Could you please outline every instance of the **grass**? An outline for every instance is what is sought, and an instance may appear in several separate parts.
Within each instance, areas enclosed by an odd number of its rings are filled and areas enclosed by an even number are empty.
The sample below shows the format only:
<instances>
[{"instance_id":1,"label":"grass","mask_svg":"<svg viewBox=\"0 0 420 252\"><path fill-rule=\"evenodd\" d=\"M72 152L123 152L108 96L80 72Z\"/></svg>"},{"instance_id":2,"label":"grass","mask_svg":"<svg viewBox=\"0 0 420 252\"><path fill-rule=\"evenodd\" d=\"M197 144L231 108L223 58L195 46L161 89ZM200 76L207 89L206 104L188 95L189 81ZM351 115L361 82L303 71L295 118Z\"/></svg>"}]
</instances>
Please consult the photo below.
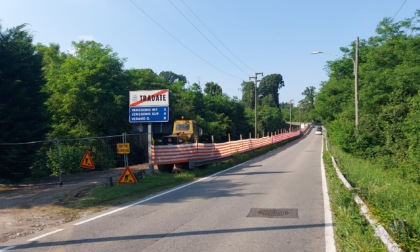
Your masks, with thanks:
<instances>
[{"instance_id":1,"label":"grass","mask_svg":"<svg viewBox=\"0 0 420 252\"><path fill-rule=\"evenodd\" d=\"M127 185L101 186L94 188L89 195L79 202L78 206L82 208L100 206L109 206L122 204L146 196L187 182L192 180L192 177L187 175L176 175L159 173L161 174L154 174L141 179L138 184Z\"/></svg>"},{"instance_id":2,"label":"grass","mask_svg":"<svg viewBox=\"0 0 420 252\"><path fill-rule=\"evenodd\" d=\"M419 206L420 198L420 185L406 181L395 175L395 171L390 170L386 170L367 160L359 159L333 148L333 156L335 157L342 172L347 174L346 178L354 188L366 188L368 192L363 195L364 200L368 202L369 207L373 214L386 229L404 251L420 251L420 210Z\"/></svg>"},{"instance_id":3,"label":"grass","mask_svg":"<svg viewBox=\"0 0 420 252\"><path fill-rule=\"evenodd\" d=\"M335 229L335 238L338 251L387 251L384 246L377 237L374 236L374 232L364 217L359 214L359 206L354 202L352 192L347 190L338 178L330 156L326 151L323 157L323 160L325 165L330 201L334 217Z\"/></svg>"}]
</instances>

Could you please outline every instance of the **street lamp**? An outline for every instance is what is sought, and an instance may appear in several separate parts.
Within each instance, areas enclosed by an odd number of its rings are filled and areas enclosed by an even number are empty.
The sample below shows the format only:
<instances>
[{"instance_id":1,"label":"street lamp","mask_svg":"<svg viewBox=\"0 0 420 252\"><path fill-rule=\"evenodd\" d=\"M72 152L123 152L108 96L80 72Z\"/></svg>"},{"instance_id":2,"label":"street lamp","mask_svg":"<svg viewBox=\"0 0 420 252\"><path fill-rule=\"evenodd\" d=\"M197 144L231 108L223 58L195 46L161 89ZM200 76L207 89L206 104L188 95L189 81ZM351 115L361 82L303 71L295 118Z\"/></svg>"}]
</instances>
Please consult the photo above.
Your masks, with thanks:
<instances>
[{"instance_id":1,"label":"street lamp","mask_svg":"<svg viewBox=\"0 0 420 252\"><path fill-rule=\"evenodd\" d=\"M290 100L290 115L289 128L289 132L291 132L292 118L292 104L293 100Z\"/></svg>"},{"instance_id":2,"label":"street lamp","mask_svg":"<svg viewBox=\"0 0 420 252\"><path fill-rule=\"evenodd\" d=\"M354 79L355 107L355 126L357 132L359 125L359 114L358 116L359 108L358 89L358 67L359 69L358 59L359 37L356 38L355 47L355 59L351 58L348 59L351 59L353 61L354 71ZM336 55L335 55L327 53L320 51L315 51L310 54L319 54L323 53L335 56L338 56Z\"/></svg>"}]
</instances>

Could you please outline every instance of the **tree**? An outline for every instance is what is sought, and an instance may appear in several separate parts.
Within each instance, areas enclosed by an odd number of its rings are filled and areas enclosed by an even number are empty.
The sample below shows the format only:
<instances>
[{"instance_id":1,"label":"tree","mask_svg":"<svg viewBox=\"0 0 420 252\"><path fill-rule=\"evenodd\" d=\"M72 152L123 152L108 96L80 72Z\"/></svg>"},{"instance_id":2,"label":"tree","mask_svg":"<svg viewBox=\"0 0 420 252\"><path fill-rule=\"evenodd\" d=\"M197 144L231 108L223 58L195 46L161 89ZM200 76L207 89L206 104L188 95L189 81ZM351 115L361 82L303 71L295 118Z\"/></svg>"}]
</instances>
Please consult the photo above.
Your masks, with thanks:
<instances>
[{"instance_id":1,"label":"tree","mask_svg":"<svg viewBox=\"0 0 420 252\"><path fill-rule=\"evenodd\" d=\"M130 89L131 91L138 90L147 90L160 89L167 88L167 85L162 77L156 74L153 70L149 69L130 69L125 71L125 74L129 80L130 85Z\"/></svg>"},{"instance_id":2,"label":"tree","mask_svg":"<svg viewBox=\"0 0 420 252\"><path fill-rule=\"evenodd\" d=\"M73 42L75 53L66 56L61 65L54 67L44 68L51 70L46 75L51 76L48 80L46 86L46 91L49 97L46 103L50 112L53 116L51 137L76 137L97 136L119 134L127 130L130 127L127 121L128 115L128 108L127 110L129 85L123 70L123 61L117 57L110 47L101 45L102 44L92 41L82 41L77 43Z\"/></svg>"},{"instance_id":3,"label":"tree","mask_svg":"<svg viewBox=\"0 0 420 252\"><path fill-rule=\"evenodd\" d=\"M201 87L197 83L193 83L189 88L182 92L182 95L179 101L177 101L178 104L176 114L177 112L177 118L183 116L186 118L194 119L198 116L203 114L205 109L204 106L204 96Z\"/></svg>"},{"instance_id":4,"label":"tree","mask_svg":"<svg viewBox=\"0 0 420 252\"><path fill-rule=\"evenodd\" d=\"M282 75L278 74L272 74L264 77L262 79L259 86L257 91L260 99L262 100L265 97L271 96L277 108L279 108L279 89L283 87L284 83Z\"/></svg>"},{"instance_id":5,"label":"tree","mask_svg":"<svg viewBox=\"0 0 420 252\"><path fill-rule=\"evenodd\" d=\"M209 82L205 84L204 94L205 93L206 95L215 96L222 95L222 88L217 83L211 82Z\"/></svg>"},{"instance_id":6,"label":"tree","mask_svg":"<svg viewBox=\"0 0 420 252\"><path fill-rule=\"evenodd\" d=\"M315 105L316 88L313 86L312 86L305 88L305 89L302 93L305 97L302 102L306 109L307 108L309 110L313 109L315 107L314 103Z\"/></svg>"},{"instance_id":7,"label":"tree","mask_svg":"<svg viewBox=\"0 0 420 252\"><path fill-rule=\"evenodd\" d=\"M276 107L270 106L261 106L258 111L259 111L259 118L258 122L259 124L258 128L261 130L259 131L263 130L265 135L269 134L271 132L275 132L279 129L284 125L284 122L281 113L281 109Z\"/></svg>"},{"instance_id":8,"label":"tree","mask_svg":"<svg viewBox=\"0 0 420 252\"><path fill-rule=\"evenodd\" d=\"M242 102L246 108L253 108L255 104L254 105L255 95L254 82L245 82L245 81L241 83L242 89Z\"/></svg>"},{"instance_id":9,"label":"tree","mask_svg":"<svg viewBox=\"0 0 420 252\"><path fill-rule=\"evenodd\" d=\"M299 112L301 116L300 117L301 121L314 121L316 120L316 116L314 112L315 104L316 89L314 86L312 86L305 88L305 90L301 93L306 97L300 101L298 106L300 111Z\"/></svg>"},{"instance_id":10,"label":"tree","mask_svg":"<svg viewBox=\"0 0 420 252\"><path fill-rule=\"evenodd\" d=\"M48 119L44 105L46 98L41 91L44 81L42 75L42 57L36 52L32 42L32 37L25 29L25 25L21 25L4 31L0 25L0 143L26 142L38 140L43 140L48 128ZM33 164L33 160L38 147L23 145L16 147L12 145L0 145L1 149L0 154L0 178L13 178L14 173L26 174L30 172L30 168ZM14 156L20 159L10 158Z\"/></svg>"},{"instance_id":11,"label":"tree","mask_svg":"<svg viewBox=\"0 0 420 252\"><path fill-rule=\"evenodd\" d=\"M163 71L161 72L160 72L159 76L162 77L167 85L170 85L177 82L181 82L184 84L187 82L186 77L182 75L173 73L174 72L168 71Z\"/></svg>"},{"instance_id":12,"label":"tree","mask_svg":"<svg viewBox=\"0 0 420 252\"><path fill-rule=\"evenodd\" d=\"M48 121L44 105L43 104L46 98L44 94L41 93L41 89L44 82L42 75L42 57L36 52L32 42L32 36L25 29L25 25L21 25L14 28L3 30L0 25L0 142L23 142L43 139L45 134L48 129Z\"/></svg>"},{"instance_id":13,"label":"tree","mask_svg":"<svg viewBox=\"0 0 420 252\"><path fill-rule=\"evenodd\" d=\"M205 121L204 133L206 134L206 138L210 139L212 134L217 142L227 141L229 133L231 135L231 139L239 139L239 134L247 134L250 129L245 117L245 113L244 106L237 100L230 98L226 95L220 95L214 96L206 95L204 98L204 102L203 118Z\"/></svg>"},{"instance_id":14,"label":"tree","mask_svg":"<svg viewBox=\"0 0 420 252\"><path fill-rule=\"evenodd\" d=\"M377 31L378 35L361 42L359 49L360 53L359 58L359 129L355 131L354 122L353 63L345 57L328 63L329 80L322 85L320 91L316 96L315 108L316 113L328 128L331 142L338 144L345 151L358 156L371 159L381 163L384 168L399 168L400 174L404 179L410 179L418 183L420 179L420 170L412 167L417 167L420 162L418 144L419 119L418 106L420 87L419 57L420 53L420 37L418 36L420 11L417 12L414 18L396 22L389 18L385 18L378 26ZM353 43L351 47L342 50L348 55L354 55Z\"/></svg>"}]
</instances>

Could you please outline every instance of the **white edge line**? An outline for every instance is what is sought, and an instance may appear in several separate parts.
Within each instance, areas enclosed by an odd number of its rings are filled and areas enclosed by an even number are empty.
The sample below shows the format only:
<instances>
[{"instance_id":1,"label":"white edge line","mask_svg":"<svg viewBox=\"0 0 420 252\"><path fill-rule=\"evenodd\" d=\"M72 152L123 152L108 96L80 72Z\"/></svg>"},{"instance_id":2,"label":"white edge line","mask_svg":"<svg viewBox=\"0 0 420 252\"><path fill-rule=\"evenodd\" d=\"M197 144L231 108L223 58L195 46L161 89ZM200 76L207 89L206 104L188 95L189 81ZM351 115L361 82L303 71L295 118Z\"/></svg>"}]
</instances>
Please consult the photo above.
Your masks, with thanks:
<instances>
[{"instance_id":1,"label":"white edge line","mask_svg":"<svg viewBox=\"0 0 420 252\"><path fill-rule=\"evenodd\" d=\"M151 200L159 197L173 192L200 182L228 171L246 163L250 161L251 160L249 160L245 162L232 167L221 171L211 175L183 185L174 188L163 192L153 196L146 198L117 209L110 211L94 217L88 219L83 221L78 222L72 225L78 226L97 219L107 216L126 209L131 207Z\"/></svg>"},{"instance_id":2,"label":"white edge line","mask_svg":"<svg viewBox=\"0 0 420 252\"><path fill-rule=\"evenodd\" d=\"M30 241L34 241L45 237L59 232L65 230L63 229L57 229L57 230L44 234L34 238L27 240Z\"/></svg>"},{"instance_id":3,"label":"white edge line","mask_svg":"<svg viewBox=\"0 0 420 252\"><path fill-rule=\"evenodd\" d=\"M16 247L17 246L8 246L10 247L6 247L2 249L0 249L0 252L2 252L10 250Z\"/></svg>"},{"instance_id":4,"label":"white edge line","mask_svg":"<svg viewBox=\"0 0 420 252\"><path fill-rule=\"evenodd\" d=\"M322 138L321 160L321 165L322 187L323 191L324 211L325 233L325 251L330 252L335 252L336 250L334 236L334 232L331 209L330 206L330 202L328 193L328 189L326 179L325 167L323 161L323 155L324 141Z\"/></svg>"}]
</instances>

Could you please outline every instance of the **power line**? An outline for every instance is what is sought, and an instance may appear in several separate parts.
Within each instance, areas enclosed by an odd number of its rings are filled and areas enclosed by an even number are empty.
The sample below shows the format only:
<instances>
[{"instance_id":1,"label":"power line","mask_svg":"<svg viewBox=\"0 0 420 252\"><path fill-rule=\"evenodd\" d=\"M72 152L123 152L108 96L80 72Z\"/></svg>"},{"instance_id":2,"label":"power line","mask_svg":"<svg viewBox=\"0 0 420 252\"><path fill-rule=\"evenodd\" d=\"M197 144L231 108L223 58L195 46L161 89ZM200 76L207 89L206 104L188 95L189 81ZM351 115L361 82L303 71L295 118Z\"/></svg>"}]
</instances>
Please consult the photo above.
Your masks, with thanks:
<instances>
[{"instance_id":1,"label":"power line","mask_svg":"<svg viewBox=\"0 0 420 252\"><path fill-rule=\"evenodd\" d=\"M241 71L246 75L248 75L248 73L246 72L236 64L230 59L217 47L200 31L201 30L197 28L182 12L171 0L169 0L169 1L180 14L196 29L211 45L224 57Z\"/></svg>"},{"instance_id":2,"label":"power line","mask_svg":"<svg viewBox=\"0 0 420 252\"><path fill-rule=\"evenodd\" d=\"M239 61L250 70L253 72L257 72L249 66L242 60L231 51L210 29L199 17L200 16L196 15L194 11L182 0L181 1L188 9L196 18L207 30L208 31L212 34L221 45L228 51Z\"/></svg>"},{"instance_id":3,"label":"power line","mask_svg":"<svg viewBox=\"0 0 420 252\"><path fill-rule=\"evenodd\" d=\"M242 78L235 76L222 70L211 63L196 53L182 42L178 39L161 25L146 12L132 0L129 0L132 4L148 18L154 23L162 30L166 33L176 41L182 46L190 52L195 56L204 62L218 71L231 77L239 80L243 80Z\"/></svg>"},{"instance_id":4,"label":"power line","mask_svg":"<svg viewBox=\"0 0 420 252\"><path fill-rule=\"evenodd\" d=\"M396 18L395 17L399 12L405 4L407 1L408 0L405 0L401 6L398 10L394 15L392 19Z\"/></svg>"}]
</instances>

